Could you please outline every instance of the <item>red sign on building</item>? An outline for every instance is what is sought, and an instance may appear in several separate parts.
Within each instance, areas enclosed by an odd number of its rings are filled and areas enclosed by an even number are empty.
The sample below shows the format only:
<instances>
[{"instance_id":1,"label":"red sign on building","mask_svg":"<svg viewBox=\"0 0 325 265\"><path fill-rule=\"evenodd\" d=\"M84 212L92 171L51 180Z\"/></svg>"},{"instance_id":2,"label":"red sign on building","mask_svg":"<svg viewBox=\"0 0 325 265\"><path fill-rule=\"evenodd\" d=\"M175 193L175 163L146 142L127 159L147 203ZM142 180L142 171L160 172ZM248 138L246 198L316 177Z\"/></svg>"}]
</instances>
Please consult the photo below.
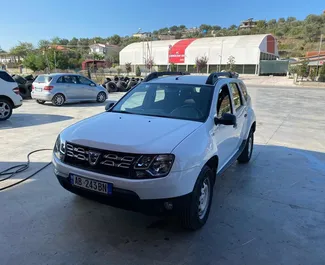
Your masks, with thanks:
<instances>
[{"instance_id":1,"label":"red sign on building","mask_svg":"<svg viewBox=\"0 0 325 265\"><path fill-rule=\"evenodd\" d=\"M181 40L176 43L171 47L169 49L169 63L175 63L173 64L181 63L185 63L185 51L188 46L196 39L192 38L194 39L187 39Z\"/></svg>"}]
</instances>

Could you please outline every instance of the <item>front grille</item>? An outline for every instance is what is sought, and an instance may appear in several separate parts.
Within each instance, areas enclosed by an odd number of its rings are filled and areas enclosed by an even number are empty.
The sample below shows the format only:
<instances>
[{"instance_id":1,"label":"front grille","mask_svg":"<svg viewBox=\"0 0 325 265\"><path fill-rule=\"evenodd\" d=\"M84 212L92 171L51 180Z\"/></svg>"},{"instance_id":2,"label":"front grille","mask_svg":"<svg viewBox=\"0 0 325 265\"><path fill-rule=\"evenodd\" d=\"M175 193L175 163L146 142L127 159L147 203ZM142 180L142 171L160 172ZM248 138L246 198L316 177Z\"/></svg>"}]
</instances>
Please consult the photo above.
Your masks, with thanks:
<instances>
[{"instance_id":1,"label":"front grille","mask_svg":"<svg viewBox=\"0 0 325 265\"><path fill-rule=\"evenodd\" d=\"M125 178L133 178L134 174L132 174L134 165L135 162L139 159L140 155L117 152L104 150L93 148L83 146L74 144L68 142L66 145L66 152L64 160L66 164L80 168L98 173Z\"/></svg>"}]
</instances>

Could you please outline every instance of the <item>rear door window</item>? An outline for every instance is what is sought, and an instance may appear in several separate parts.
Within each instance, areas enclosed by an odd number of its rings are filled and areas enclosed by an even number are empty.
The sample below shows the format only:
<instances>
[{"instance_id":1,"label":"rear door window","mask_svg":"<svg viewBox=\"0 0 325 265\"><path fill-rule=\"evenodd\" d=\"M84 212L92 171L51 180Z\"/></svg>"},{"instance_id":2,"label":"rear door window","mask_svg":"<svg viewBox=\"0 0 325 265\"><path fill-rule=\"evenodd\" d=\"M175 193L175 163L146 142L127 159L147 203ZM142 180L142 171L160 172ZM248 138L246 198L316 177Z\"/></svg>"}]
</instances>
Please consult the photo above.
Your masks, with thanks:
<instances>
[{"instance_id":1,"label":"rear door window","mask_svg":"<svg viewBox=\"0 0 325 265\"><path fill-rule=\"evenodd\" d=\"M47 83L51 81L52 79L53 78L47 75L40 75L36 78L35 82L40 83Z\"/></svg>"},{"instance_id":2,"label":"rear door window","mask_svg":"<svg viewBox=\"0 0 325 265\"><path fill-rule=\"evenodd\" d=\"M0 75L0 79L4 80L4 81L13 83L16 81L6 72L2 72L1 70Z\"/></svg>"},{"instance_id":3,"label":"rear door window","mask_svg":"<svg viewBox=\"0 0 325 265\"><path fill-rule=\"evenodd\" d=\"M74 84L78 84L78 81L76 76L68 75L66 76L61 76L57 81L57 83L61 83Z\"/></svg>"}]
</instances>

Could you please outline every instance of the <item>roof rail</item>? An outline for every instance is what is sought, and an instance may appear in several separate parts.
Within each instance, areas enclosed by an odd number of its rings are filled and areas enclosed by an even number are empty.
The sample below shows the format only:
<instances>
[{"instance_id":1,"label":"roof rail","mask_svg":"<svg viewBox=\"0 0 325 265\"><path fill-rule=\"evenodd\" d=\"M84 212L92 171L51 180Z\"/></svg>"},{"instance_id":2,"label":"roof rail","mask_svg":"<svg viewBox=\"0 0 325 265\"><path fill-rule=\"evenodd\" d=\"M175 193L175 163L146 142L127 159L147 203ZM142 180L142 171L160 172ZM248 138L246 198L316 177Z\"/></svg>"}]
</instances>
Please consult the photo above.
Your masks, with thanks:
<instances>
[{"instance_id":1,"label":"roof rail","mask_svg":"<svg viewBox=\"0 0 325 265\"><path fill-rule=\"evenodd\" d=\"M212 73L211 73L207 79L206 84L213 85L218 81L219 77L234 78L238 78L238 73L234 72L214 72Z\"/></svg>"},{"instance_id":2,"label":"roof rail","mask_svg":"<svg viewBox=\"0 0 325 265\"><path fill-rule=\"evenodd\" d=\"M148 76L144 78L143 82L147 82L157 78L161 76L171 76L184 75L188 75L191 73L183 72L173 72L167 71L165 72L153 72L148 75Z\"/></svg>"}]
</instances>

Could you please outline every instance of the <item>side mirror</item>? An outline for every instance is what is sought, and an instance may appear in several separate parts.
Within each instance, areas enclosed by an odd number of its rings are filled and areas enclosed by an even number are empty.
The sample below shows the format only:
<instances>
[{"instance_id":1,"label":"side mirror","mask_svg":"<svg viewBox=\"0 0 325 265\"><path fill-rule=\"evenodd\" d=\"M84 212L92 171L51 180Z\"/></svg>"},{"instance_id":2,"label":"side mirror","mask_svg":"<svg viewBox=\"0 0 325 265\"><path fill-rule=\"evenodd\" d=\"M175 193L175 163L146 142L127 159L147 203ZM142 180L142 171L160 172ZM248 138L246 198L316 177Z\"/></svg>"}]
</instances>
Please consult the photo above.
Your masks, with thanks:
<instances>
[{"instance_id":1,"label":"side mirror","mask_svg":"<svg viewBox=\"0 0 325 265\"><path fill-rule=\"evenodd\" d=\"M110 102L112 103L108 103L105 107L105 110L108 111L116 104L114 102Z\"/></svg>"},{"instance_id":2,"label":"side mirror","mask_svg":"<svg viewBox=\"0 0 325 265\"><path fill-rule=\"evenodd\" d=\"M90 83L89 86L94 87L97 85L93 83Z\"/></svg>"},{"instance_id":3,"label":"side mirror","mask_svg":"<svg viewBox=\"0 0 325 265\"><path fill-rule=\"evenodd\" d=\"M214 117L214 121L216 125L220 125L218 124L225 125L231 125L235 126L236 124L236 116L232 114L228 113L224 113L221 118Z\"/></svg>"}]
</instances>

